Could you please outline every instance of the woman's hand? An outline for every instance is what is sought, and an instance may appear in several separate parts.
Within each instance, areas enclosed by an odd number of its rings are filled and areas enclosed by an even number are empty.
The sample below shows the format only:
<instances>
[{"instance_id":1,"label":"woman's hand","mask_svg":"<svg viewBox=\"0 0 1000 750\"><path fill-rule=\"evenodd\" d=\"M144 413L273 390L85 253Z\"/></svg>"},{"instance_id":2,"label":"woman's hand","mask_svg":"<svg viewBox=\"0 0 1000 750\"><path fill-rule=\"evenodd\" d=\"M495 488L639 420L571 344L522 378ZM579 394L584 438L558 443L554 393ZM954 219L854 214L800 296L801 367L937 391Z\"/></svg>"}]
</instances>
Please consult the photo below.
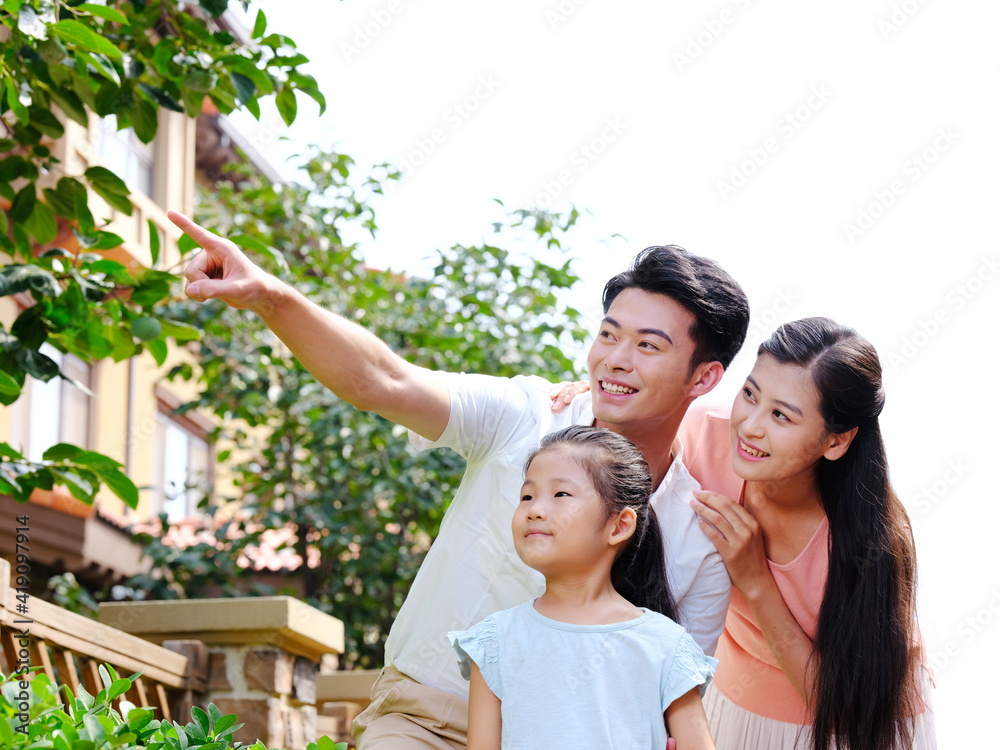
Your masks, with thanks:
<instances>
[{"instance_id":1,"label":"woman's hand","mask_svg":"<svg viewBox=\"0 0 1000 750\"><path fill-rule=\"evenodd\" d=\"M749 511L730 498L708 491L695 491L691 505L699 517L699 526L720 553L733 585L749 600L758 592L762 583L773 580L767 563L762 532L757 522Z\"/></svg>"},{"instance_id":2,"label":"woman's hand","mask_svg":"<svg viewBox=\"0 0 1000 750\"><path fill-rule=\"evenodd\" d=\"M758 626L780 667L811 710L815 707L812 692L818 660L812 660L813 644L784 601L767 563L763 534L758 523L748 510L729 498L712 492L697 491L691 505L699 517L699 525L720 553L733 584L747 600Z\"/></svg>"},{"instance_id":3,"label":"woman's hand","mask_svg":"<svg viewBox=\"0 0 1000 750\"><path fill-rule=\"evenodd\" d=\"M549 390L549 395L552 400L551 409L553 413L560 413L577 395L590 391L590 386L588 381L577 381L575 382L565 382L554 386Z\"/></svg>"}]
</instances>

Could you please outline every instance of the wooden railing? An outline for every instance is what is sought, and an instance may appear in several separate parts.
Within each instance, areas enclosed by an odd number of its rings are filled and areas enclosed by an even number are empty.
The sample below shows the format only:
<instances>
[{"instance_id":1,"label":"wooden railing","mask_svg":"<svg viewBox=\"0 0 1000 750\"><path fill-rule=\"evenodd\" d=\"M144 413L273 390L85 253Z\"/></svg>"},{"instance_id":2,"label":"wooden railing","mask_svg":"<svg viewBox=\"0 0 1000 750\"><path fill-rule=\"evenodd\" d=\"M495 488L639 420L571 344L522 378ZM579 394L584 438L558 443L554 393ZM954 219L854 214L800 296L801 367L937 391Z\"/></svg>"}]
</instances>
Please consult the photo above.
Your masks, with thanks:
<instances>
[{"instance_id":1,"label":"wooden railing","mask_svg":"<svg viewBox=\"0 0 1000 750\"><path fill-rule=\"evenodd\" d=\"M160 719L186 718L198 693L205 690L205 667L207 660L203 643L187 641L169 644L173 649L156 645L110 626L67 611L29 595L26 588L29 572L19 574L16 561L14 571L7 561L0 559L0 670L6 675L20 671L27 666L40 668L54 684L69 686L75 695L81 685L93 696L102 689L98 666L108 662L124 677L141 671L127 697L134 705L157 707Z\"/></svg>"}]
</instances>

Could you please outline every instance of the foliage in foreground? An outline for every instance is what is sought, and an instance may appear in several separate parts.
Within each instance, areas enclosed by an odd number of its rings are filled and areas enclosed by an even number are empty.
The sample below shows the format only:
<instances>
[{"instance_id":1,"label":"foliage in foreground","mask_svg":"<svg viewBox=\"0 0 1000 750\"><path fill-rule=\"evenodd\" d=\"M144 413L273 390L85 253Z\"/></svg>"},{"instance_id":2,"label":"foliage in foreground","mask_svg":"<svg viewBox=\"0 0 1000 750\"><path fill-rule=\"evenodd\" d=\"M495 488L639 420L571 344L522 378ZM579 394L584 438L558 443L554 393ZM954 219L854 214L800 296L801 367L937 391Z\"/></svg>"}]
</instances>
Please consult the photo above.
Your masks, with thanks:
<instances>
[{"instance_id":1,"label":"foliage in foreground","mask_svg":"<svg viewBox=\"0 0 1000 750\"><path fill-rule=\"evenodd\" d=\"M96 163L79 174L70 173L55 155L54 142L64 136L68 121L88 129L91 115L114 118L117 129L131 128L144 144L155 138L161 108L197 117L207 100L223 114L244 107L260 118L259 100L273 95L282 118L289 124L295 119L297 90L326 106L313 78L298 70L308 60L285 35L267 34L265 14L259 12L247 44L211 20L226 11L227 0L94 2L38 0L0 1L0 298L17 295L26 306L8 330L0 324L0 404L10 405L20 397L28 376L45 383L58 376L87 391L64 373L45 345L91 362L108 358L118 362L148 350L160 365L166 360L169 339L182 343L197 337L195 330L163 315L160 309L179 277L175 272L157 269L160 240L157 228L149 221L152 267L131 271L106 253L123 245L123 238L107 230L111 210L131 217L130 190L121 176ZM91 504L102 483L134 509L139 491L113 458L67 445L52 446L39 461L29 461L17 448L0 443L0 492L25 502L34 490L63 485L78 500Z\"/></svg>"},{"instance_id":2,"label":"foliage in foreground","mask_svg":"<svg viewBox=\"0 0 1000 750\"><path fill-rule=\"evenodd\" d=\"M418 453L409 446L405 430L375 415L359 412L319 385L250 312L210 303L170 311L176 318L203 330L194 366L179 367L173 376L199 380L203 396L190 406L213 411L228 425L242 427L221 436L250 451L234 459L242 515L206 528L206 541L183 550L164 545L156 534L145 539L153 573L130 584L153 598L199 597L229 593L255 593L234 562L242 553L250 557L264 530L293 526L299 556L318 562L316 567L301 566L284 580L301 585L305 601L343 620L346 628L346 665L367 669L381 664L385 636L429 547L464 469L464 461L450 450ZM341 233L350 224L376 229L369 201L349 184L351 160L342 154L316 152L302 166L313 186L273 186L251 176L237 188L223 184L198 218L220 234L241 233L277 249L289 262L282 275L318 305L341 313L379 336L407 360L434 369L500 375L539 374L554 380L576 378L574 359L584 337L580 313L566 305L561 294L577 281L560 243L578 215L506 210L485 242L439 250L433 277L420 279L368 268ZM378 192L382 181L371 178L363 189Z\"/></svg>"},{"instance_id":3,"label":"foliage in foreground","mask_svg":"<svg viewBox=\"0 0 1000 750\"><path fill-rule=\"evenodd\" d=\"M245 748L268 750L259 739L252 747L232 742L233 734L242 727L235 714L224 715L214 704L209 704L207 711L197 706L192 709L192 721L185 725L155 719L155 709L135 706L123 698L140 673L121 679L109 664L98 667L104 688L94 697L81 686L77 697L65 685L58 689L44 673L35 673L30 681L22 675L0 676L0 747L27 750L51 748L55 750L221 750ZM318 743L311 743L306 750L346 750L347 743L335 743L323 736ZM60 699L60 688L66 697L66 706Z\"/></svg>"}]
</instances>

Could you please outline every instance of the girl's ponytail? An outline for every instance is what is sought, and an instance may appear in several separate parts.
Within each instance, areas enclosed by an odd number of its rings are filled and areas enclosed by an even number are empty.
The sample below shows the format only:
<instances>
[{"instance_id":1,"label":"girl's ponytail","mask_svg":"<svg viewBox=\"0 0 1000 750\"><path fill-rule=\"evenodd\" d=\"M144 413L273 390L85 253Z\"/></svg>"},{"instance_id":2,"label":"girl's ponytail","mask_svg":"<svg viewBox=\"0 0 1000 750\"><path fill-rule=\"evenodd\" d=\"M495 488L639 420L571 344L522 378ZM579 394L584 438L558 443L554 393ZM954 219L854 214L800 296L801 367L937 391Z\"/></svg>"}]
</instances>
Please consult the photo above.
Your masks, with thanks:
<instances>
[{"instance_id":1,"label":"girl's ponytail","mask_svg":"<svg viewBox=\"0 0 1000 750\"><path fill-rule=\"evenodd\" d=\"M611 580L617 592L636 606L650 609L678 621L676 606L667 580L662 532L654 509L647 503L641 511L646 518L637 518L637 528L627 547L616 559L611 570Z\"/></svg>"}]
</instances>

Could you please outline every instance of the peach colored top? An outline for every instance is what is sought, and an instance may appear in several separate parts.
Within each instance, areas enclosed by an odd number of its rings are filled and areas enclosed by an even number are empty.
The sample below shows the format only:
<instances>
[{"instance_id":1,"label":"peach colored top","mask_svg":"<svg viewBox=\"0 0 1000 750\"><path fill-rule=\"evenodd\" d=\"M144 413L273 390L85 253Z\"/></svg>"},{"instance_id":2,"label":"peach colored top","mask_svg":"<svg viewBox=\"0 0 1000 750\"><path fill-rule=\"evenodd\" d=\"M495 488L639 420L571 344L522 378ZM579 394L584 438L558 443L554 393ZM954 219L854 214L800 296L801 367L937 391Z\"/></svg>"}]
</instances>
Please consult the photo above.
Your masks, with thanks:
<instances>
[{"instance_id":1,"label":"peach colored top","mask_svg":"<svg viewBox=\"0 0 1000 750\"><path fill-rule=\"evenodd\" d=\"M744 597L734 588L724 631L720 639L716 655L720 663L713 681L718 690L736 705L755 714L780 721L798 724L812 724L813 717L802 698L779 666ZM685 464L703 488L742 501L743 482L732 469L728 409L692 406L679 431L684 448ZM802 552L791 562L781 565L768 561L769 567L780 592L795 619L810 638L815 639L817 623L828 571L829 524L825 516Z\"/></svg>"}]
</instances>

